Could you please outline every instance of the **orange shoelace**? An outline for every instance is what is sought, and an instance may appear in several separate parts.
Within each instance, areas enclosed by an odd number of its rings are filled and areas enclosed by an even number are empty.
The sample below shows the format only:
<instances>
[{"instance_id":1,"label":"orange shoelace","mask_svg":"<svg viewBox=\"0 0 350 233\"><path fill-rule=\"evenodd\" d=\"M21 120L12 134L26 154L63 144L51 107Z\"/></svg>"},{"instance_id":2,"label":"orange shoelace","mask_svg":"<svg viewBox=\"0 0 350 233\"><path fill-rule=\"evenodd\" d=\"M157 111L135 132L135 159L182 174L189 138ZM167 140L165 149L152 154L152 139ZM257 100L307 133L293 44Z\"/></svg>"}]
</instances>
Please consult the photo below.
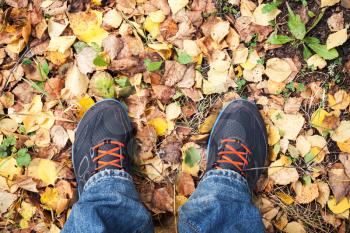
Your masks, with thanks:
<instances>
[{"instance_id":1,"label":"orange shoelace","mask_svg":"<svg viewBox=\"0 0 350 233\"><path fill-rule=\"evenodd\" d=\"M239 141L234 139L224 139L219 143L224 144L225 142L225 148L229 150L227 150L219 152L219 155L223 158L221 159L216 161L216 163L227 163L232 165L236 167L241 173L245 175L243 171L243 167L244 165L248 165L248 161L245 157L245 155L250 155L252 154L248 147ZM232 146L226 143L238 143L241 147L245 149L246 150L242 152L237 150ZM238 161L234 161L228 156L226 155L234 155L239 157L242 161L243 162ZM217 168L222 168L219 166L217 166Z\"/></svg>"},{"instance_id":2,"label":"orange shoelace","mask_svg":"<svg viewBox=\"0 0 350 233\"><path fill-rule=\"evenodd\" d=\"M121 150L120 149L125 146L124 145L124 144L118 141L109 140L105 140L92 148L94 150L98 150L96 151L100 154L94 158L93 157L93 162L97 162L100 166L95 169L98 170L99 170L107 166L114 166L118 168L122 169L121 163L120 165L121 160L125 158L122 154L114 153ZM108 150L103 150L97 149L104 145L106 145L107 144L111 144L116 145L116 147L112 149ZM107 161L99 161L102 157L109 155L110 155L117 158L117 159L106 162Z\"/></svg>"}]
</instances>

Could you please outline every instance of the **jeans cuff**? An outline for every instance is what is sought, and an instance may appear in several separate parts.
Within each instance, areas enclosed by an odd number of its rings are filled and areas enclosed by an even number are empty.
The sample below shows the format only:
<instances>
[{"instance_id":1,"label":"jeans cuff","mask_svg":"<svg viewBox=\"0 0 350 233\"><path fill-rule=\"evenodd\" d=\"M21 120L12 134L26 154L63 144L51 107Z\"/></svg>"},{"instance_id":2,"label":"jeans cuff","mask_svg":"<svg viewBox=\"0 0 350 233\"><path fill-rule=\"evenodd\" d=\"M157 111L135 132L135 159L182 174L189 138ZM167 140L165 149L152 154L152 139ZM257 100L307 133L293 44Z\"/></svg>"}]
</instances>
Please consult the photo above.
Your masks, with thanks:
<instances>
[{"instance_id":1,"label":"jeans cuff","mask_svg":"<svg viewBox=\"0 0 350 233\"><path fill-rule=\"evenodd\" d=\"M243 176L236 172L232 170L224 169L214 169L207 172L206 173L201 180L201 182L211 177L225 177L229 178L230 181L239 183L245 187L250 191L250 189L246 179Z\"/></svg>"},{"instance_id":2,"label":"jeans cuff","mask_svg":"<svg viewBox=\"0 0 350 233\"><path fill-rule=\"evenodd\" d=\"M105 169L107 170L103 170L95 174L91 177L89 178L84 187L84 191L85 191L91 187L103 181L111 179L120 180L130 181L132 184L132 177L126 172L122 170L110 169Z\"/></svg>"}]
</instances>

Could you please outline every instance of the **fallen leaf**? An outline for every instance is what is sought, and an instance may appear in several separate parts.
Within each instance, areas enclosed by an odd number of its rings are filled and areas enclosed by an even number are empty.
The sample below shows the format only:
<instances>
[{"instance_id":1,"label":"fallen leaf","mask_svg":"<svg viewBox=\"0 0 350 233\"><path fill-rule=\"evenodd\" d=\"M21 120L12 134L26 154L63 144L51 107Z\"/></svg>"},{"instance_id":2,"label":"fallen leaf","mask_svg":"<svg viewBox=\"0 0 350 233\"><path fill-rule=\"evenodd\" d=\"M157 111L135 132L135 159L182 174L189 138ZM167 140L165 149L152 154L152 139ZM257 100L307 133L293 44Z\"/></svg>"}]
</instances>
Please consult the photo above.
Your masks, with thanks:
<instances>
[{"instance_id":1,"label":"fallen leaf","mask_svg":"<svg viewBox=\"0 0 350 233\"><path fill-rule=\"evenodd\" d=\"M158 182L164 179L163 174L163 173L166 169L167 168L159 157L160 156L155 156L155 157L144 162L145 164L145 172L148 177L152 180L156 182Z\"/></svg>"},{"instance_id":2,"label":"fallen leaf","mask_svg":"<svg viewBox=\"0 0 350 233\"><path fill-rule=\"evenodd\" d=\"M344 21L343 12L338 12L340 13L333 13L327 20L328 27L329 27L331 31L339 31L343 29L344 27Z\"/></svg>"},{"instance_id":3,"label":"fallen leaf","mask_svg":"<svg viewBox=\"0 0 350 233\"><path fill-rule=\"evenodd\" d=\"M350 140L350 121L349 121L343 120L345 121L341 121L339 126L338 127L331 135L332 140L336 141L337 142L343 142L348 140L349 138Z\"/></svg>"},{"instance_id":4,"label":"fallen leaf","mask_svg":"<svg viewBox=\"0 0 350 233\"><path fill-rule=\"evenodd\" d=\"M200 148L201 147L196 144L191 142L189 142L182 147L182 160L183 158L182 165L182 172L185 172L192 175L193 176L198 176L199 168L199 164L202 159L202 152Z\"/></svg>"},{"instance_id":5,"label":"fallen leaf","mask_svg":"<svg viewBox=\"0 0 350 233\"><path fill-rule=\"evenodd\" d=\"M272 146L279 142L280 138L280 134L278 128L271 124L272 125L268 125L267 129L268 137L268 143L271 147Z\"/></svg>"},{"instance_id":6,"label":"fallen leaf","mask_svg":"<svg viewBox=\"0 0 350 233\"><path fill-rule=\"evenodd\" d=\"M348 193L350 189L349 185L350 183L349 178L345 173L343 165L340 163L336 163L330 168L328 172L329 180L329 184L334 196L335 196L336 200L339 201L343 199Z\"/></svg>"},{"instance_id":7,"label":"fallen leaf","mask_svg":"<svg viewBox=\"0 0 350 233\"><path fill-rule=\"evenodd\" d=\"M334 33L330 34L329 35L326 42L326 46L327 50L329 50L333 48L337 47L343 44L347 41L348 37L347 33L347 29L345 28L343 29L338 31Z\"/></svg>"},{"instance_id":8,"label":"fallen leaf","mask_svg":"<svg viewBox=\"0 0 350 233\"><path fill-rule=\"evenodd\" d=\"M329 107L330 107L335 110L343 110L347 108L349 106L350 102L350 95L344 90L338 90L334 95L328 94L328 101Z\"/></svg>"},{"instance_id":9,"label":"fallen leaf","mask_svg":"<svg viewBox=\"0 0 350 233\"><path fill-rule=\"evenodd\" d=\"M295 199L296 203L305 204L309 203L316 199L319 196L318 185L315 183L303 185L300 181L297 181L295 185L294 184L294 189L296 193L296 197Z\"/></svg>"},{"instance_id":10,"label":"fallen leaf","mask_svg":"<svg viewBox=\"0 0 350 233\"><path fill-rule=\"evenodd\" d=\"M270 21L274 20L281 12L278 8L276 8L266 13L263 10L264 7L268 5L265 4L261 4L254 10L253 14L255 23L262 26L268 26L270 25Z\"/></svg>"},{"instance_id":11,"label":"fallen leaf","mask_svg":"<svg viewBox=\"0 0 350 233\"><path fill-rule=\"evenodd\" d=\"M176 208L177 213L179 209L179 208L187 202L188 198L184 197L186 196L181 195L177 195L175 198Z\"/></svg>"},{"instance_id":12,"label":"fallen leaf","mask_svg":"<svg viewBox=\"0 0 350 233\"><path fill-rule=\"evenodd\" d=\"M314 54L314 55L307 59L307 63L309 67L317 69L321 69L320 70L326 67L327 65L327 64L326 60L322 58L322 57L317 54Z\"/></svg>"},{"instance_id":13,"label":"fallen leaf","mask_svg":"<svg viewBox=\"0 0 350 233\"><path fill-rule=\"evenodd\" d=\"M114 80L112 76L107 72L103 71L98 71L93 74L89 83L89 90L91 94L105 98L114 98L115 93L114 84Z\"/></svg>"},{"instance_id":14,"label":"fallen leaf","mask_svg":"<svg viewBox=\"0 0 350 233\"><path fill-rule=\"evenodd\" d=\"M53 185L55 182L57 178L58 174L57 167L56 163L51 160L38 158L34 158L31 162L28 168L28 175L32 177L43 181L45 185Z\"/></svg>"},{"instance_id":15,"label":"fallen leaf","mask_svg":"<svg viewBox=\"0 0 350 233\"><path fill-rule=\"evenodd\" d=\"M271 59L267 60L266 65L265 74L272 80L276 82L282 82L286 80L292 72L291 68L288 62L283 59L279 58L269 58Z\"/></svg>"},{"instance_id":16,"label":"fallen leaf","mask_svg":"<svg viewBox=\"0 0 350 233\"><path fill-rule=\"evenodd\" d=\"M210 65L210 69L208 73L208 78L207 80L203 79L203 94L207 94L205 95L216 93L222 93L227 91L229 86L229 73L230 63L229 61L215 60Z\"/></svg>"},{"instance_id":17,"label":"fallen leaf","mask_svg":"<svg viewBox=\"0 0 350 233\"><path fill-rule=\"evenodd\" d=\"M168 0L168 3L173 15L174 15L188 4L190 2L187 0Z\"/></svg>"},{"instance_id":18,"label":"fallen leaf","mask_svg":"<svg viewBox=\"0 0 350 233\"><path fill-rule=\"evenodd\" d=\"M16 201L17 197L17 195L16 194L12 194L4 191L0 191L0 214L7 212L8 208Z\"/></svg>"},{"instance_id":19,"label":"fallen leaf","mask_svg":"<svg viewBox=\"0 0 350 233\"><path fill-rule=\"evenodd\" d=\"M174 102L170 104L166 107L166 117L168 121L173 120L179 117L181 113L181 106L176 102Z\"/></svg>"},{"instance_id":20,"label":"fallen leaf","mask_svg":"<svg viewBox=\"0 0 350 233\"><path fill-rule=\"evenodd\" d=\"M215 122L218 116L218 114L217 113L209 115L199 127L199 132L202 133L209 133L214 125Z\"/></svg>"},{"instance_id":21,"label":"fallen leaf","mask_svg":"<svg viewBox=\"0 0 350 233\"><path fill-rule=\"evenodd\" d=\"M192 177L188 173L182 172L181 171L178 178L177 189L179 193L180 194L187 197L191 195L195 190L195 185Z\"/></svg>"},{"instance_id":22,"label":"fallen leaf","mask_svg":"<svg viewBox=\"0 0 350 233\"><path fill-rule=\"evenodd\" d=\"M347 140L343 142L337 142L337 144L339 148L342 152L345 152L350 153L350 139Z\"/></svg>"},{"instance_id":23,"label":"fallen leaf","mask_svg":"<svg viewBox=\"0 0 350 233\"><path fill-rule=\"evenodd\" d=\"M108 32L104 30L101 26L103 18L102 12L96 11L91 9L90 11L68 14L70 25L72 29L74 34L78 37L78 39L87 43L95 43L101 46L103 39L108 36Z\"/></svg>"},{"instance_id":24,"label":"fallen leaf","mask_svg":"<svg viewBox=\"0 0 350 233\"><path fill-rule=\"evenodd\" d=\"M219 21L212 26L210 36L211 34L211 38L217 43L220 43L226 36L229 32L230 27L230 23L227 21Z\"/></svg>"},{"instance_id":25,"label":"fallen leaf","mask_svg":"<svg viewBox=\"0 0 350 233\"><path fill-rule=\"evenodd\" d=\"M55 37L51 38L49 45L47 48L47 51L53 51L51 52L57 51L63 54L71 47L76 39L76 37L74 36L57 36L59 37Z\"/></svg>"},{"instance_id":26,"label":"fallen leaf","mask_svg":"<svg viewBox=\"0 0 350 233\"><path fill-rule=\"evenodd\" d=\"M0 158L0 176L2 176L11 180L12 180L15 175L20 175L22 171L21 167L17 166L17 163L15 158L11 157L8 157L4 158Z\"/></svg>"},{"instance_id":27,"label":"fallen leaf","mask_svg":"<svg viewBox=\"0 0 350 233\"><path fill-rule=\"evenodd\" d=\"M163 78L165 79L165 85L168 86L172 87L173 86L180 81L181 81L186 71L186 66L175 61L165 61L165 69Z\"/></svg>"},{"instance_id":28,"label":"fallen leaf","mask_svg":"<svg viewBox=\"0 0 350 233\"><path fill-rule=\"evenodd\" d=\"M296 181L299 179L299 175L296 169L294 168L282 168L282 169L268 176L277 184L280 185L286 185Z\"/></svg>"},{"instance_id":29,"label":"fallen leaf","mask_svg":"<svg viewBox=\"0 0 350 233\"><path fill-rule=\"evenodd\" d=\"M7 133L14 133L17 129L18 128L18 124L15 120L8 118L3 118L5 119L0 120L0 129L1 131L5 131Z\"/></svg>"},{"instance_id":30,"label":"fallen leaf","mask_svg":"<svg viewBox=\"0 0 350 233\"><path fill-rule=\"evenodd\" d=\"M322 209L326 204L329 198L330 193L330 189L327 183L323 182L324 181L321 181L317 182L317 183L319 194L319 195L316 200L321 205Z\"/></svg>"},{"instance_id":31,"label":"fallen leaf","mask_svg":"<svg viewBox=\"0 0 350 233\"><path fill-rule=\"evenodd\" d=\"M91 97L87 96L80 98L79 103L79 117L83 117L83 116L87 110L91 108L95 103L95 102Z\"/></svg>"},{"instance_id":32,"label":"fallen leaf","mask_svg":"<svg viewBox=\"0 0 350 233\"><path fill-rule=\"evenodd\" d=\"M293 222L289 222L286 227L285 227L283 231L287 233L306 233L306 230L305 230L303 225L301 223L294 221Z\"/></svg>"},{"instance_id":33,"label":"fallen leaf","mask_svg":"<svg viewBox=\"0 0 350 233\"><path fill-rule=\"evenodd\" d=\"M321 0L320 8L321 7L323 7L332 6L340 2L340 0Z\"/></svg>"},{"instance_id":34,"label":"fallen leaf","mask_svg":"<svg viewBox=\"0 0 350 233\"><path fill-rule=\"evenodd\" d=\"M21 228L28 228L29 226L28 221L29 223L29 221L35 213L36 211L36 207L30 203L23 201L21 204L21 209L20 207L19 212L22 217L20 224Z\"/></svg>"},{"instance_id":35,"label":"fallen leaf","mask_svg":"<svg viewBox=\"0 0 350 233\"><path fill-rule=\"evenodd\" d=\"M11 188L10 189L11 193L14 193L19 188L30 191L31 192L37 193L38 191L36 185L37 187L37 183L30 177L26 176L16 176L16 177L11 184Z\"/></svg>"},{"instance_id":36,"label":"fallen leaf","mask_svg":"<svg viewBox=\"0 0 350 233\"><path fill-rule=\"evenodd\" d=\"M173 196L169 194L166 187L164 187L162 188L156 189L154 192L152 202L155 208L159 209L160 210L170 212L174 212L174 201Z\"/></svg>"},{"instance_id":37,"label":"fallen leaf","mask_svg":"<svg viewBox=\"0 0 350 233\"><path fill-rule=\"evenodd\" d=\"M59 125L56 125L52 127L50 131L50 135L52 139L52 142L59 148L64 148L68 140L69 139L68 134L63 127Z\"/></svg>"},{"instance_id":38,"label":"fallen leaf","mask_svg":"<svg viewBox=\"0 0 350 233\"><path fill-rule=\"evenodd\" d=\"M328 208L335 214L340 214L346 211L350 208L350 204L348 198L344 198L340 201L337 203L336 199L333 197L332 197L328 200L327 204Z\"/></svg>"},{"instance_id":39,"label":"fallen leaf","mask_svg":"<svg viewBox=\"0 0 350 233\"><path fill-rule=\"evenodd\" d=\"M156 131L158 136L164 136L166 133L168 129L168 125L167 121L163 118L157 117L159 118L152 119L148 121L148 125L149 125L153 126Z\"/></svg>"},{"instance_id":40,"label":"fallen leaf","mask_svg":"<svg viewBox=\"0 0 350 233\"><path fill-rule=\"evenodd\" d=\"M331 225L335 227L336 228L338 228L341 224L342 223L340 219L338 219L335 215L324 212L326 211L321 211L321 215L323 219L326 223Z\"/></svg>"},{"instance_id":41,"label":"fallen leaf","mask_svg":"<svg viewBox=\"0 0 350 233\"><path fill-rule=\"evenodd\" d=\"M107 27L114 28L118 28L121 24L123 20L122 15L120 12L114 9L110 9L103 17L103 26L109 28Z\"/></svg>"},{"instance_id":42,"label":"fallen leaf","mask_svg":"<svg viewBox=\"0 0 350 233\"><path fill-rule=\"evenodd\" d=\"M65 82L65 87L62 91L62 95L67 99L78 97L78 98L86 94L87 88L88 90L89 80L87 76L80 72L76 65L72 65L74 66L69 69Z\"/></svg>"},{"instance_id":43,"label":"fallen leaf","mask_svg":"<svg viewBox=\"0 0 350 233\"><path fill-rule=\"evenodd\" d=\"M43 128L39 128L36 132L34 138L34 142L36 146L41 147L45 147L49 146L51 140L50 135L50 131L47 129Z\"/></svg>"},{"instance_id":44,"label":"fallen leaf","mask_svg":"<svg viewBox=\"0 0 350 233\"><path fill-rule=\"evenodd\" d=\"M65 21L64 25L58 22L54 21L54 18L50 18L48 21L48 26L47 24L48 29L48 33L50 37L50 38L59 37L61 35L68 25L68 21Z\"/></svg>"},{"instance_id":45,"label":"fallen leaf","mask_svg":"<svg viewBox=\"0 0 350 233\"><path fill-rule=\"evenodd\" d=\"M303 158L307 153L309 153L311 149L311 143L307 140L305 136L300 135L296 140L296 147L297 149L300 153Z\"/></svg>"},{"instance_id":46,"label":"fallen leaf","mask_svg":"<svg viewBox=\"0 0 350 233\"><path fill-rule=\"evenodd\" d=\"M279 128L280 132L282 132L283 137L290 140L295 140L303 126L305 122L305 121L304 117L300 114L285 114L281 111L271 111L269 115L271 119L277 128Z\"/></svg>"},{"instance_id":47,"label":"fallen leaf","mask_svg":"<svg viewBox=\"0 0 350 233\"><path fill-rule=\"evenodd\" d=\"M95 64L93 62L95 58L96 58L98 54L94 48L90 47L85 47L78 53L76 61L77 62L77 66L80 72L84 74L92 73L96 68Z\"/></svg>"},{"instance_id":48,"label":"fallen leaf","mask_svg":"<svg viewBox=\"0 0 350 233\"><path fill-rule=\"evenodd\" d=\"M289 195L283 192L276 192L276 194L283 203L287 205L290 205L294 203L294 201L293 197L292 197Z\"/></svg>"}]
</instances>

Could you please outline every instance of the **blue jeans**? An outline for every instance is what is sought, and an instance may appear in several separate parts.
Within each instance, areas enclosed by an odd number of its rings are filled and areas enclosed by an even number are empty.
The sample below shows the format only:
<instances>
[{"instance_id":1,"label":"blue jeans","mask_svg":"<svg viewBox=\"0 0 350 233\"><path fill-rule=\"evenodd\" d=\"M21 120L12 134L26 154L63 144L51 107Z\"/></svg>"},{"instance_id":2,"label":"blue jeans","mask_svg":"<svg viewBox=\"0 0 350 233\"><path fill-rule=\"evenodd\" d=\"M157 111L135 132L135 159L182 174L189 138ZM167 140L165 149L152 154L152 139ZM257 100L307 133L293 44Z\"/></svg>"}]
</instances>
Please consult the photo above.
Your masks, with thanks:
<instances>
[{"instance_id":1,"label":"blue jeans","mask_svg":"<svg viewBox=\"0 0 350 233\"><path fill-rule=\"evenodd\" d=\"M196 190L186 203L179 209L179 223L178 228L180 233L195 232L201 233L205 232L232 233L244 233L248 232L257 233L264 232L263 225L259 211L251 202L251 195L246 180L237 173L229 170L213 170L206 173L199 184ZM64 227L61 233L80 233L119 232L123 233L142 232L154 232L151 215L146 209L140 201L130 175L124 171L114 170L105 170L96 174L89 179L79 200L74 206Z\"/></svg>"}]
</instances>

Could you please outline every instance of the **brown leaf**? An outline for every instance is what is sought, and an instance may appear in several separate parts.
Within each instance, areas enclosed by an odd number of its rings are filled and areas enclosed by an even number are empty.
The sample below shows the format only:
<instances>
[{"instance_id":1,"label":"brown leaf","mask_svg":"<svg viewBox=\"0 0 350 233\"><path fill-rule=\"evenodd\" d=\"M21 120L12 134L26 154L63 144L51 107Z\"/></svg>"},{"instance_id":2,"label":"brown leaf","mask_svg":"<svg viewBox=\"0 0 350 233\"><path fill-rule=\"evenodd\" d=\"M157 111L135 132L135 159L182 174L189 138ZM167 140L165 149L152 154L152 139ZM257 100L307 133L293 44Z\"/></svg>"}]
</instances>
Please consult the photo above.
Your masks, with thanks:
<instances>
[{"instance_id":1,"label":"brown leaf","mask_svg":"<svg viewBox=\"0 0 350 233\"><path fill-rule=\"evenodd\" d=\"M340 226L341 224L341 220L336 218L337 217L333 214L328 213L322 210L321 211L321 215L324 221L329 224L335 227L336 228Z\"/></svg>"},{"instance_id":2,"label":"brown leaf","mask_svg":"<svg viewBox=\"0 0 350 233\"><path fill-rule=\"evenodd\" d=\"M160 28L160 32L162 36L163 36L165 40L167 40L172 37L175 36L178 31L178 27L175 21L169 16L165 21L161 23Z\"/></svg>"},{"instance_id":3,"label":"brown leaf","mask_svg":"<svg viewBox=\"0 0 350 233\"><path fill-rule=\"evenodd\" d=\"M115 71L119 71L123 73L123 74L127 74L128 76L132 76L137 73L141 73L145 71L145 67L142 61L134 57L129 57L131 58L126 58L115 60L112 61L109 67L110 70Z\"/></svg>"},{"instance_id":4,"label":"brown leaf","mask_svg":"<svg viewBox=\"0 0 350 233\"><path fill-rule=\"evenodd\" d=\"M305 204L309 203L315 199L319 196L319 193L317 184L313 183L312 184L304 185L299 181L298 180L294 187L296 194L297 194L295 200L296 202L301 204Z\"/></svg>"},{"instance_id":5,"label":"brown leaf","mask_svg":"<svg viewBox=\"0 0 350 233\"><path fill-rule=\"evenodd\" d=\"M153 157L153 149L155 149L157 140L157 135L155 129L151 126L148 125L138 130L137 133L136 137L138 140L140 149L139 154L139 155L142 160L146 160Z\"/></svg>"},{"instance_id":6,"label":"brown leaf","mask_svg":"<svg viewBox=\"0 0 350 233\"><path fill-rule=\"evenodd\" d=\"M166 162L173 163L179 163L180 161L181 155L181 151L182 143L178 136L174 134L171 135L165 138L160 147L159 151L159 155L162 160Z\"/></svg>"},{"instance_id":7,"label":"brown leaf","mask_svg":"<svg viewBox=\"0 0 350 233\"><path fill-rule=\"evenodd\" d=\"M44 88L45 90L52 99L58 99L60 95L62 89L64 88L65 80L60 78L51 78L46 81L48 82L45 82L45 86Z\"/></svg>"},{"instance_id":8,"label":"brown leaf","mask_svg":"<svg viewBox=\"0 0 350 233\"><path fill-rule=\"evenodd\" d=\"M14 192L19 188L23 189L28 191L37 193L38 192L37 188L37 184L33 179L33 178L25 176L16 176L16 177L13 182L11 186L11 192Z\"/></svg>"},{"instance_id":9,"label":"brown leaf","mask_svg":"<svg viewBox=\"0 0 350 233\"><path fill-rule=\"evenodd\" d=\"M328 172L329 180L329 184L337 202L341 201L349 192L350 188L349 184L350 184L349 178L345 173L344 166L340 163L335 163Z\"/></svg>"},{"instance_id":10,"label":"brown leaf","mask_svg":"<svg viewBox=\"0 0 350 233\"><path fill-rule=\"evenodd\" d=\"M343 12L338 12L340 13L333 13L332 16L327 19L327 23L330 30L334 32L337 31L338 31L344 28L344 21Z\"/></svg>"},{"instance_id":11,"label":"brown leaf","mask_svg":"<svg viewBox=\"0 0 350 233\"><path fill-rule=\"evenodd\" d=\"M156 189L153 194L152 203L154 207L160 210L169 212L173 212L173 201L174 203L173 195L171 194L169 194L169 190L165 187L157 189Z\"/></svg>"},{"instance_id":12,"label":"brown leaf","mask_svg":"<svg viewBox=\"0 0 350 233\"><path fill-rule=\"evenodd\" d=\"M59 125L56 125L51 128L50 133L52 140L53 143L59 148L64 148L69 138L68 134L63 127Z\"/></svg>"},{"instance_id":13,"label":"brown leaf","mask_svg":"<svg viewBox=\"0 0 350 233\"><path fill-rule=\"evenodd\" d=\"M327 202L329 198L330 193L330 189L327 183L320 181L321 182L317 182L317 184L319 192L319 196L317 198L317 202L320 203L320 204L323 208Z\"/></svg>"},{"instance_id":14,"label":"brown leaf","mask_svg":"<svg viewBox=\"0 0 350 233\"><path fill-rule=\"evenodd\" d=\"M187 197L191 195L195 190L195 185L192 177L190 174L183 172L182 171L179 175L177 186L177 187L179 194L183 195Z\"/></svg>"},{"instance_id":15,"label":"brown leaf","mask_svg":"<svg viewBox=\"0 0 350 233\"><path fill-rule=\"evenodd\" d=\"M181 81L177 83L177 87L182 88L190 88L194 85L195 81L195 65L190 65L186 70Z\"/></svg>"},{"instance_id":16,"label":"brown leaf","mask_svg":"<svg viewBox=\"0 0 350 233\"><path fill-rule=\"evenodd\" d=\"M175 94L175 89L168 86L162 85L152 85L152 90L156 99L160 100L163 104L166 104L170 102L171 101L171 97Z\"/></svg>"},{"instance_id":17,"label":"brown leaf","mask_svg":"<svg viewBox=\"0 0 350 233\"><path fill-rule=\"evenodd\" d=\"M179 63L175 61L171 61L167 60L165 63L165 69L163 78L165 79L165 85L168 86L172 87L173 86L177 83L182 80L184 75L186 71L186 66Z\"/></svg>"},{"instance_id":18,"label":"brown leaf","mask_svg":"<svg viewBox=\"0 0 350 233\"><path fill-rule=\"evenodd\" d=\"M140 118L141 116L144 112L146 108L147 102L148 104L149 91L145 89L136 94L129 96L125 101L128 107L128 113L130 117L135 118Z\"/></svg>"},{"instance_id":19,"label":"brown leaf","mask_svg":"<svg viewBox=\"0 0 350 233\"><path fill-rule=\"evenodd\" d=\"M339 159L343 165L345 170L346 175L349 177L350 177L350 162L349 157L350 155L346 153L342 153L339 155Z\"/></svg>"}]
</instances>

